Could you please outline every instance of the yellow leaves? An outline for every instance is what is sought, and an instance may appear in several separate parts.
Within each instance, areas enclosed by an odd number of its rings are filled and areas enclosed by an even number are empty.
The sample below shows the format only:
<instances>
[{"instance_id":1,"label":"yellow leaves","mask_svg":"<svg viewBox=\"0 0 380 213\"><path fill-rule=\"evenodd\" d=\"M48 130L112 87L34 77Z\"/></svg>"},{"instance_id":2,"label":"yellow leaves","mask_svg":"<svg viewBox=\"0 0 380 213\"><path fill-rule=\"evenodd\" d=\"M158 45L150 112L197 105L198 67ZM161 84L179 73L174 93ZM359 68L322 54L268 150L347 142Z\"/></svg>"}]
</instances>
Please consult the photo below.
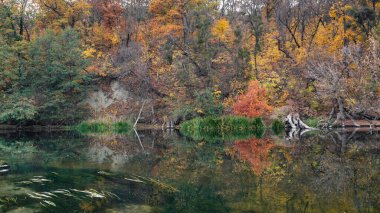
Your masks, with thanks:
<instances>
[{"instance_id":1,"label":"yellow leaves","mask_svg":"<svg viewBox=\"0 0 380 213\"><path fill-rule=\"evenodd\" d=\"M118 34L117 33L107 29L102 25L95 24L92 30L92 39L91 37L92 42L91 42L94 46L95 44L96 49L101 50L107 50L119 44L120 43L120 39Z\"/></svg>"},{"instance_id":2,"label":"yellow leaves","mask_svg":"<svg viewBox=\"0 0 380 213\"><path fill-rule=\"evenodd\" d=\"M228 20L224 18L217 20L214 24L211 30L213 36L214 36L222 41L225 41L227 37L228 33L230 30L230 25Z\"/></svg>"},{"instance_id":3,"label":"yellow leaves","mask_svg":"<svg viewBox=\"0 0 380 213\"><path fill-rule=\"evenodd\" d=\"M300 47L302 48L297 48L295 51L295 59L297 63L302 63L307 56L308 56L308 52L306 48L304 47Z\"/></svg>"},{"instance_id":4,"label":"yellow leaves","mask_svg":"<svg viewBox=\"0 0 380 213\"><path fill-rule=\"evenodd\" d=\"M199 114L204 114L204 111L202 109L196 108L195 111Z\"/></svg>"},{"instance_id":5,"label":"yellow leaves","mask_svg":"<svg viewBox=\"0 0 380 213\"><path fill-rule=\"evenodd\" d=\"M103 52L102 51L98 51L97 58L101 58L103 56Z\"/></svg>"},{"instance_id":6,"label":"yellow leaves","mask_svg":"<svg viewBox=\"0 0 380 213\"><path fill-rule=\"evenodd\" d=\"M329 12L329 16L333 19L337 19L338 17L338 11L333 7L332 7Z\"/></svg>"},{"instance_id":7,"label":"yellow leaves","mask_svg":"<svg viewBox=\"0 0 380 213\"><path fill-rule=\"evenodd\" d=\"M353 9L354 8L350 5L348 4L344 6L345 11L349 11Z\"/></svg>"},{"instance_id":8,"label":"yellow leaves","mask_svg":"<svg viewBox=\"0 0 380 213\"><path fill-rule=\"evenodd\" d=\"M353 70L356 70L358 68L357 65L358 64L352 63L350 65L349 63L349 68Z\"/></svg>"},{"instance_id":9,"label":"yellow leaves","mask_svg":"<svg viewBox=\"0 0 380 213\"><path fill-rule=\"evenodd\" d=\"M79 14L87 16L91 14L90 9L91 11L92 6L88 3L85 1L81 0L79 1L75 1L74 6L73 4L73 9L78 16Z\"/></svg>"},{"instance_id":10,"label":"yellow leaves","mask_svg":"<svg viewBox=\"0 0 380 213\"><path fill-rule=\"evenodd\" d=\"M328 25L320 27L320 28L315 37L314 43L315 41L316 46L323 48L327 48L330 52L335 52L339 50L343 45L343 39L342 32L338 33L335 33L338 27L332 24L328 24Z\"/></svg>"},{"instance_id":11,"label":"yellow leaves","mask_svg":"<svg viewBox=\"0 0 380 213\"><path fill-rule=\"evenodd\" d=\"M264 45L263 49L260 53L257 58L257 66L259 70L264 70L273 71L275 66L277 66L277 62L282 58L282 53L283 52L279 51L277 42L276 38L277 34L275 33L270 33L263 36ZM255 63L254 58L253 56L252 59L251 63L255 68Z\"/></svg>"},{"instance_id":12,"label":"yellow leaves","mask_svg":"<svg viewBox=\"0 0 380 213\"><path fill-rule=\"evenodd\" d=\"M83 20L89 17L91 13L91 5L87 1L83 0L72 1L72 3L68 3L64 0L37 0L38 6L41 10L38 19L40 19L43 27L47 27L55 29L60 29L64 26L72 26L77 28L76 24L79 20Z\"/></svg>"},{"instance_id":13,"label":"yellow leaves","mask_svg":"<svg viewBox=\"0 0 380 213\"><path fill-rule=\"evenodd\" d=\"M119 44L120 40L118 35L116 34L111 34L110 37L111 42L114 46L118 44Z\"/></svg>"},{"instance_id":14,"label":"yellow leaves","mask_svg":"<svg viewBox=\"0 0 380 213\"><path fill-rule=\"evenodd\" d=\"M84 52L83 50L82 56L87 59L88 58L95 58L95 55L94 55L96 52L97 51L93 48L90 48L86 49Z\"/></svg>"},{"instance_id":15,"label":"yellow leaves","mask_svg":"<svg viewBox=\"0 0 380 213\"><path fill-rule=\"evenodd\" d=\"M216 89L213 93L214 97L219 98L221 96L222 92L223 91L217 90Z\"/></svg>"},{"instance_id":16,"label":"yellow leaves","mask_svg":"<svg viewBox=\"0 0 380 213\"><path fill-rule=\"evenodd\" d=\"M235 99L231 96L227 98L226 98L223 103L223 105L225 108L229 108L233 106L235 102Z\"/></svg>"},{"instance_id":17,"label":"yellow leaves","mask_svg":"<svg viewBox=\"0 0 380 213\"><path fill-rule=\"evenodd\" d=\"M363 42L364 40L363 32L359 31L360 27L358 27L354 17L350 16L348 12L353 9L352 5L347 4L343 6L339 2L330 8L329 15L332 19L332 21L321 26L316 35L315 39L315 43L319 46L323 48L328 48L329 52L335 52L341 49L344 44L344 40L352 41L357 42Z\"/></svg>"}]
</instances>

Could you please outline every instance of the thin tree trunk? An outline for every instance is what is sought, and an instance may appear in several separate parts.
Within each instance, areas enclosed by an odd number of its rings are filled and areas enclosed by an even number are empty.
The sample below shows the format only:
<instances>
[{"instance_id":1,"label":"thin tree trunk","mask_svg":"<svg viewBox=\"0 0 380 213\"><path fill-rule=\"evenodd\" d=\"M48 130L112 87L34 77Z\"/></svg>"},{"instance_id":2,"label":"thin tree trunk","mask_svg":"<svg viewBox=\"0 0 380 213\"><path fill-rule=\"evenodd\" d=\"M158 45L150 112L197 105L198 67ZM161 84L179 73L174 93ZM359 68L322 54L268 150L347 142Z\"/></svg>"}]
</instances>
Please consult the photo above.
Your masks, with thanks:
<instances>
[{"instance_id":1,"label":"thin tree trunk","mask_svg":"<svg viewBox=\"0 0 380 213\"><path fill-rule=\"evenodd\" d=\"M143 103L137 118L133 127L135 129L139 120L141 116L141 114L145 104L145 101L143 101Z\"/></svg>"}]
</instances>

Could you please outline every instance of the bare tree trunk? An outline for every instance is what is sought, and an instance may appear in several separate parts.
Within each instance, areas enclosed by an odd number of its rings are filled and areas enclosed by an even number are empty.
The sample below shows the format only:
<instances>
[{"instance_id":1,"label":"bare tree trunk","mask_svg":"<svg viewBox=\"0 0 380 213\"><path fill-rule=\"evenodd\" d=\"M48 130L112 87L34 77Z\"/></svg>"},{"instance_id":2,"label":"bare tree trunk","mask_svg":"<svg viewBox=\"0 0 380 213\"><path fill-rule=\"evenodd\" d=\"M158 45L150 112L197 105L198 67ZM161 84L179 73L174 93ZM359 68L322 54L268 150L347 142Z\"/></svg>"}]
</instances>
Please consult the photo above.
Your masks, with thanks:
<instances>
[{"instance_id":1,"label":"bare tree trunk","mask_svg":"<svg viewBox=\"0 0 380 213\"><path fill-rule=\"evenodd\" d=\"M339 110L337 114L336 120L332 123L333 125L337 123L339 121L344 121L346 118L347 117L352 121L354 125L358 127L360 126L350 114L346 112L343 101L341 97L338 97L337 100L338 108Z\"/></svg>"},{"instance_id":2,"label":"bare tree trunk","mask_svg":"<svg viewBox=\"0 0 380 213\"><path fill-rule=\"evenodd\" d=\"M135 129L139 120L141 116L141 114L145 104L145 101L143 101L143 103L137 118L133 127Z\"/></svg>"},{"instance_id":3,"label":"bare tree trunk","mask_svg":"<svg viewBox=\"0 0 380 213\"><path fill-rule=\"evenodd\" d=\"M337 115L337 120L344 120L345 118L345 114L343 101L341 97L338 97L337 100L339 111Z\"/></svg>"}]
</instances>

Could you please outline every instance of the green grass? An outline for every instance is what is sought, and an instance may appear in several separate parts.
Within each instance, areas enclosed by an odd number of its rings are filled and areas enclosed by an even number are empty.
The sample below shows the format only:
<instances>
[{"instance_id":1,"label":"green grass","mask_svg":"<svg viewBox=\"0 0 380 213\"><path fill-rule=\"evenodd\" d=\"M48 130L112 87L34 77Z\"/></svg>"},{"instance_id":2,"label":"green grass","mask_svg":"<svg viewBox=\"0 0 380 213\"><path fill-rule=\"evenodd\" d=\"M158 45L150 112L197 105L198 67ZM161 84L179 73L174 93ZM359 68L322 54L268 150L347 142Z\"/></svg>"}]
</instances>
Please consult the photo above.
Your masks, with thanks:
<instances>
[{"instance_id":1,"label":"green grass","mask_svg":"<svg viewBox=\"0 0 380 213\"><path fill-rule=\"evenodd\" d=\"M226 116L220 117L214 117L196 118L192 120L181 123L180 130L183 135L193 138L195 140L204 140L209 142L226 141L230 141L240 139L244 139L254 137L261 138L265 131L265 126L261 118L255 118L253 119L244 117Z\"/></svg>"},{"instance_id":2,"label":"green grass","mask_svg":"<svg viewBox=\"0 0 380 213\"><path fill-rule=\"evenodd\" d=\"M316 128L318 127L318 123L321 119L322 121L322 118L318 117L314 118L309 118L304 121L307 125L311 127Z\"/></svg>"},{"instance_id":3,"label":"green grass","mask_svg":"<svg viewBox=\"0 0 380 213\"><path fill-rule=\"evenodd\" d=\"M83 122L78 125L73 127L73 128L81 133L86 134L90 133L105 134L109 133L126 134L130 133L132 131L133 127L132 123L128 121L110 122L96 121L93 121L89 122Z\"/></svg>"}]
</instances>

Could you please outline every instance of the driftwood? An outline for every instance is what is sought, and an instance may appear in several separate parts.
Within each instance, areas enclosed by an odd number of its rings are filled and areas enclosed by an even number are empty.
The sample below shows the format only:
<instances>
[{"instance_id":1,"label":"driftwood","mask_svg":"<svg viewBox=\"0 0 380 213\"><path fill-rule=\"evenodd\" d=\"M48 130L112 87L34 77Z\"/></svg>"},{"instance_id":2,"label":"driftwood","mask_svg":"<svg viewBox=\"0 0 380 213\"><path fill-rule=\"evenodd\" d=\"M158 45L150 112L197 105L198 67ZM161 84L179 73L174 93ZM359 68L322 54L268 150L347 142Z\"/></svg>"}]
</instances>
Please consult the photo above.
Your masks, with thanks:
<instances>
[{"instance_id":1,"label":"driftwood","mask_svg":"<svg viewBox=\"0 0 380 213\"><path fill-rule=\"evenodd\" d=\"M287 116L285 121L287 132L287 140L298 139L304 134L310 131L316 129L309 126L302 121L299 114L297 113L292 113Z\"/></svg>"},{"instance_id":2,"label":"driftwood","mask_svg":"<svg viewBox=\"0 0 380 213\"><path fill-rule=\"evenodd\" d=\"M312 129L314 128L310 127L306 124L300 119L300 115L297 113L290 113L286 118L286 125L288 129L299 129L304 130L308 129Z\"/></svg>"}]
</instances>

